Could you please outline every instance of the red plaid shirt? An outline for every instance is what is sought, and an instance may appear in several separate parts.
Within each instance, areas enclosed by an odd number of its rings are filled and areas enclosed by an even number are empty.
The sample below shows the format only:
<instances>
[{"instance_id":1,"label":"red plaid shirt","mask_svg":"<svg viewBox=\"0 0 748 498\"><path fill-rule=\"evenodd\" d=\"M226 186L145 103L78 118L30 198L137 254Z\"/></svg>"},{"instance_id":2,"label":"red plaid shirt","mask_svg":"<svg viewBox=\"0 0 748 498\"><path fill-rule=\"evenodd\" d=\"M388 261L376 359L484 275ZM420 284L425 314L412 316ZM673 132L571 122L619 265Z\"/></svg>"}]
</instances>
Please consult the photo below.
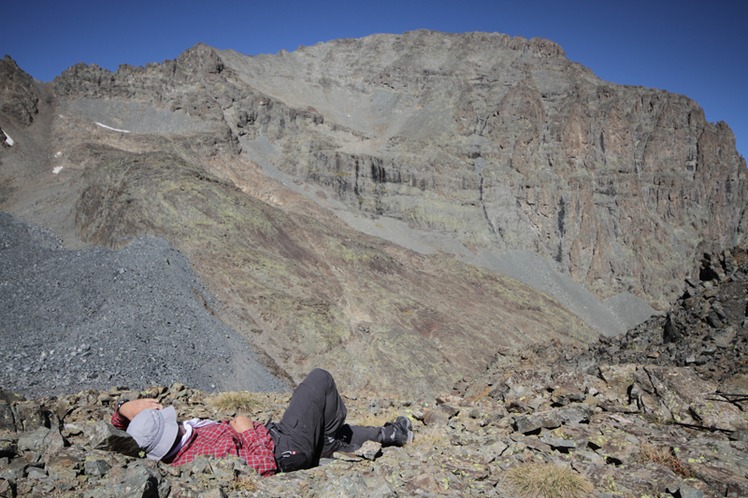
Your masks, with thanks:
<instances>
[{"instance_id":1,"label":"red plaid shirt","mask_svg":"<svg viewBox=\"0 0 748 498\"><path fill-rule=\"evenodd\" d=\"M270 476L278 472L274 456L274 442L264 425L252 421L253 428L239 433L232 428L227 421L194 428L189 440L182 447L169 464L176 466L191 462L197 457L203 455L207 456L222 457L229 455L235 455L245 460L248 465L254 468L263 476ZM112 425L122 430L126 430L130 420L115 411L112 417Z\"/></svg>"}]
</instances>

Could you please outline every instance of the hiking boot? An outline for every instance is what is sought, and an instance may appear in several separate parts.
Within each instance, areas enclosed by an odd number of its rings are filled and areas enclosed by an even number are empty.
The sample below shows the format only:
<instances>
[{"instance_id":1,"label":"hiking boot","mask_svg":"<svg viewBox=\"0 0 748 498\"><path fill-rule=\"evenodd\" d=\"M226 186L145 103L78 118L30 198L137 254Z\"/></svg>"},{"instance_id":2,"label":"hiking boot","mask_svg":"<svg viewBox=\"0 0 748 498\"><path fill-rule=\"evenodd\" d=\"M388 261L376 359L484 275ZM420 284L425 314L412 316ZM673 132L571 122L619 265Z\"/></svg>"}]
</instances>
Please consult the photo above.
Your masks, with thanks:
<instances>
[{"instance_id":1,"label":"hiking boot","mask_svg":"<svg viewBox=\"0 0 748 498\"><path fill-rule=\"evenodd\" d=\"M402 446L411 443L413 439L412 425L410 419L404 416L398 416L395 422L387 422L382 429L382 440L381 442L383 446Z\"/></svg>"}]
</instances>

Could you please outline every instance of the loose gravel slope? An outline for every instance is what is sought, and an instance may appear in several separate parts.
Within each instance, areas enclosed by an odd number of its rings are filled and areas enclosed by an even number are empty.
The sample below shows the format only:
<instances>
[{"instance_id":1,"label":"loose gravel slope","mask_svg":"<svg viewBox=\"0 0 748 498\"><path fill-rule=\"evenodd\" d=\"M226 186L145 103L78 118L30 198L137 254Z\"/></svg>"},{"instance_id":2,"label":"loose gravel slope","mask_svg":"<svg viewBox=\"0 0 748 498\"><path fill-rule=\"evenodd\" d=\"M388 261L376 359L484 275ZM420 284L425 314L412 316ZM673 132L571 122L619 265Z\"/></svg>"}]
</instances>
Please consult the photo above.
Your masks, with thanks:
<instances>
[{"instance_id":1,"label":"loose gravel slope","mask_svg":"<svg viewBox=\"0 0 748 498\"><path fill-rule=\"evenodd\" d=\"M119 251L96 248L77 251L64 250L55 235L16 220L11 215L0 212L0 341L4 358L0 366L0 388L28 395L62 394L89 388L107 388L113 385L129 386L134 389L178 382L210 391L246 389L256 391L281 390L287 387L259 363L246 341L210 313L211 299L192 272L186 258L161 238L141 238Z\"/></svg>"}]
</instances>

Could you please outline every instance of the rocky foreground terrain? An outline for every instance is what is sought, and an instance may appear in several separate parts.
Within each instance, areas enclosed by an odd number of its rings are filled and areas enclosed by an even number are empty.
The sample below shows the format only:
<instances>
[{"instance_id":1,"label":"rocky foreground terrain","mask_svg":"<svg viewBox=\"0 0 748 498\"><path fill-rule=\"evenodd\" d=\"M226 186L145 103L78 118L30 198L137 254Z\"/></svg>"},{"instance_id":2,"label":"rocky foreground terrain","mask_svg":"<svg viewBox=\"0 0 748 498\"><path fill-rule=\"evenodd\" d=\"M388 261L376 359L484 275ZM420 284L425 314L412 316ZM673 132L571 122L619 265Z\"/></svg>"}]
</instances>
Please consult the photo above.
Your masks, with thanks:
<instances>
[{"instance_id":1,"label":"rocky foreground terrain","mask_svg":"<svg viewBox=\"0 0 748 498\"><path fill-rule=\"evenodd\" d=\"M77 64L49 83L35 81L8 56L0 60L0 331L4 356L0 371L0 496L395 496L425 495L738 497L748 495L746 449L746 203L746 164L726 123L708 123L697 102L665 91L610 84L569 60L554 42L488 33L450 34L423 31L336 41L258 58L197 44L174 60L113 71ZM352 422L381 423L402 412L414 419L414 445L399 449L367 448L362 456L341 455L317 469L259 480L238 461L200 461L178 470L139 459L123 436L106 425L113 403L123 396L153 396L175 405L181 416L227 417L240 412L260 420L280 416L294 382L319 365L332 371L348 401Z\"/></svg>"},{"instance_id":2,"label":"rocky foreground terrain","mask_svg":"<svg viewBox=\"0 0 748 498\"><path fill-rule=\"evenodd\" d=\"M451 391L430 399L345 392L351 422L380 424L403 412L413 419L416 433L413 444L402 448L365 447L358 455L340 454L317 468L263 479L239 460L200 459L178 469L139 458L126 434L113 429L107 422L118 399L149 396L175 406L181 417L194 416L222 419L241 412L261 421L281 416L289 393L207 393L179 384L138 390L116 387L61 396L26 399L3 390L0 402L0 496L144 496L418 496L681 497L740 497L748 495L748 332L746 321L748 298L748 252L738 250L704 257L699 280L689 281L689 290L665 317L656 317L624 336L572 349L555 344L519 351L504 350L480 376L460 382Z\"/></svg>"}]
</instances>

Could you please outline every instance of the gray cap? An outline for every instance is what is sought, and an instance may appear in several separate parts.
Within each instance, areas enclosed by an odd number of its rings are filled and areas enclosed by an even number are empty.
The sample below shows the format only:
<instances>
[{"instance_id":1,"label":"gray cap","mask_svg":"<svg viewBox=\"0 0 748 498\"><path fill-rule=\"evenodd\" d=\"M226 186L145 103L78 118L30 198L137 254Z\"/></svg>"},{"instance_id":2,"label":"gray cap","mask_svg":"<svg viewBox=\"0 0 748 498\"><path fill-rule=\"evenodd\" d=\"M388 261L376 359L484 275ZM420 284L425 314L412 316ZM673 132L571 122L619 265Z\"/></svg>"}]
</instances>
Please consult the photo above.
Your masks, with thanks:
<instances>
[{"instance_id":1,"label":"gray cap","mask_svg":"<svg viewBox=\"0 0 748 498\"><path fill-rule=\"evenodd\" d=\"M155 409L149 409L143 410L137 415L133 419L128 426L127 431L135 440L140 448L146 451L147 457L154 460L159 460L165 456L174 444L178 431L178 426L174 407L170 406L161 410Z\"/></svg>"}]
</instances>

